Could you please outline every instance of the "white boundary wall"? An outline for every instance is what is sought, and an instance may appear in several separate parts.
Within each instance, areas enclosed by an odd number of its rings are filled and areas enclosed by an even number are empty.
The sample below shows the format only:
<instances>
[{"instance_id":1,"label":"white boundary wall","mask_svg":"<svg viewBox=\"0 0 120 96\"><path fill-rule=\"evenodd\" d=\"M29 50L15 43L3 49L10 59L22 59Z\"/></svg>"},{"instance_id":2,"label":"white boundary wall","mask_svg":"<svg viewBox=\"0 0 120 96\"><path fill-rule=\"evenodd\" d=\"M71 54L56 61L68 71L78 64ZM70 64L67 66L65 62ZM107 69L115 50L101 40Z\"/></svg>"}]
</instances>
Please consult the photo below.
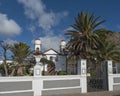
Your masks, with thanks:
<instances>
[{"instance_id":1,"label":"white boundary wall","mask_svg":"<svg viewBox=\"0 0 120 96\"><path fill-rule=\"evenodd\" d=\"M32 85L33 77L0 77L0 96L20 96L21 93L21 96L33 96L33 92Z\"/></svg>"},{"instance_id":2,"label":"white boundary wall","mask_svg":"<svg viewBox=\"0 0 120 96\"><path fill-rule=\"evenodd\" d=\"M113 68L112 61L108 60L110 61L107 61L107 65L108 73L108 89L109 91L120 90L120 74L113 74Z\"/></svg>"},{"instance_id":3,"label":"white boundary wall","mask_svg":"<svg viewBox=\"0 0 120 96\"><path fill-rule=\"evenodd\" d=\"M109 91L120 90L120 74L111 74L108 76L109 80Z\"/></svg>"},{"instance_id":4,"label":"white boundary wall","mask_svg":"<svg viewBox=\"0 0 120 96\"><path fill-rule=\"evenodd\" d=\"M48 95L61 94L78 93L86 93L87 91L87 80L86 76L76 75L67 75L65 76L47 76L31 77L0 77L0 96L5 96L3 95L8 96L35 96ZM30 94L32 95L23 95L23 93L27 93L26 92ZM18 93L22 95L16 95ZM16 94L14 95L12 94Z\"/></svg>"},{"instance_id":5,"label":"white boundary wall","mask_svg":"<svg viewBox=\"0 0 120 96\"><path fill-rule=\"evenodd\" d=\"M75 92L80 93L86 93L87 91L87 85L86 76L74 75L70 75L66 76L49 76L35 77L33 83L34 96L43 95L48 95L59 94L75 93ZM67 92L70 88L71 90L71 92ZM62 93L61 90L67 91ZM77 89L78 91L75 90Z\"/></svg>"},{"instance_id":6,"label":"white boundary wall","mask_svg":"<svg viewBox=\"0 0 120 96\"><path fill-rule=\"evenodd\" d=\"M49 95L62 94L79 93L86 93L87 91L87 83L86 66L86 60L80 60L79 63L80 67L78 69L79 71L79 75L71 75L55 76L41 76L41 67L38 63L34 68L34 76L32 77L0 77L0 96L36 96Z\"/></svg>"}]
</instances>

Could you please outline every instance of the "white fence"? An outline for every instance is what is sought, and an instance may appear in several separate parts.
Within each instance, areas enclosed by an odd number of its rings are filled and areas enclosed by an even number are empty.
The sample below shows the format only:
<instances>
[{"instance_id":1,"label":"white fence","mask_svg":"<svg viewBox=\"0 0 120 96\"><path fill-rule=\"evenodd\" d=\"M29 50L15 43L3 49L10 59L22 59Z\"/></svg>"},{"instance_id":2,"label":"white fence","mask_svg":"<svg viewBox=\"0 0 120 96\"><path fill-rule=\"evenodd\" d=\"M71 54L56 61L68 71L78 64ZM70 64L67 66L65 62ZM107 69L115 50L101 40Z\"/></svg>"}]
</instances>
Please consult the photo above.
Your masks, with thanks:
<instances>
[{"instance_id":1,"label":"white fence","mask_svg":"<svg viewBox=\"0 0 120 96\"><path fill-rule=\"evenodd\" d=\"M108 73L107 71L108 76L107 74L108 78L108 89L109 91L120 90L120 74L113 74L113 66L112 61L107 61L107 67Z\"/></svg>"},{"instance_id":2,"label":"white fence","mask_svg":"<svg viewBox=\"0 0 120 96\"><path fill-rule=\"evenodd\" d=\"M79 93L83 93L87 92L87 86L86 82L87 82L86 76L78 75L68 75L64 76L48 76L32 77L0 77L0 96L38 96L47 95L62 94Z\"/></svg>"},{"instance_id":3,"label":"white fence","mask_svg":"<svg viewBox=\"0 0 120 96\"><path fill-rule=\"evenodd\" d=\"M52 76L36 77L34 79L33 86L34 86L33 88L34 92L34 96L41 95L46 95L61 94L76 93L83 93L87 92L86 76L74 75L75 76L68 75L70 76Z\"/></svg>"},{"instance_id":4,"label":"white fence","mask_svg":"<svg viewBox=\"0 0 120 96\"><path fill-rule=\"evenodd\" d=\"M41 65L37 63L34 68L34 76L32 77L0 77L0 96L36 96L49 95L62 94L79 93L86 93L87 91L87 84L86 67L86 60L80 60L78 63L79 67L78 70L78 74L80 75L73 75L55 76L42 76L41 73L42 73L41 69Z\"/></svg>"},{"instance_id":5,"label":"white fence","mask_svg":"<svg viewBox=\"0 0 120 96\"><path fill-rule=\"evenodd\" d=\"M32 85L33 77L0 77L0 96L33 96L33 90Z\"/></svg>"},{"instance_id":6,"label":"white fence","mask_svg":"<svg viewBox=\"0 0 120 96\"><path fill-rule=\"evenodd\" d=\"M109 91L120 90L120 74L110 74L109 76L108 74L109 82Z\"/></svg>"}]
</instances>

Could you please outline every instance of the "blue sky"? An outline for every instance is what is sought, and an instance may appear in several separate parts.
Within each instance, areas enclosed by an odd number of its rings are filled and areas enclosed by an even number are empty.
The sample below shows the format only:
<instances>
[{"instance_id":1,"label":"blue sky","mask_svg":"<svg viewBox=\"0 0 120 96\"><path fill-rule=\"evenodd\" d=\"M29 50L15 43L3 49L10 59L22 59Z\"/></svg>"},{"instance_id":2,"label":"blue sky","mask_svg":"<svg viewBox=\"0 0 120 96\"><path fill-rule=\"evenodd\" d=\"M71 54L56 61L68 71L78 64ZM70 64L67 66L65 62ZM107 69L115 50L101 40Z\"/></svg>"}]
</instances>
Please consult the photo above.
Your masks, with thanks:
<instances>
[{"instance_id":1,"label":"blue sky","mask_svg":"<svg viewBox=\"0 0 120 96\"><path fill-rule=\"evenodd\" d=\"M53 48L57 50L58 50L60 41L63 39L67 39L65 35L64 35L66 30L70 28L69 24L70 25L74 23L74 17L76 17L78 13L82 11L83 10L93 13L94 12L96 16L101 16L101 20L106 20L106 22L100 27L104 27L110 30L119 32L120 28L120 0L0 0L0 40L6 40L12 43L15 42L25 42L33 48L34 48L33 44L33 40L36 38L41 38L42 42L42 48L45 49Z\"/></svg>"}]
</instances>

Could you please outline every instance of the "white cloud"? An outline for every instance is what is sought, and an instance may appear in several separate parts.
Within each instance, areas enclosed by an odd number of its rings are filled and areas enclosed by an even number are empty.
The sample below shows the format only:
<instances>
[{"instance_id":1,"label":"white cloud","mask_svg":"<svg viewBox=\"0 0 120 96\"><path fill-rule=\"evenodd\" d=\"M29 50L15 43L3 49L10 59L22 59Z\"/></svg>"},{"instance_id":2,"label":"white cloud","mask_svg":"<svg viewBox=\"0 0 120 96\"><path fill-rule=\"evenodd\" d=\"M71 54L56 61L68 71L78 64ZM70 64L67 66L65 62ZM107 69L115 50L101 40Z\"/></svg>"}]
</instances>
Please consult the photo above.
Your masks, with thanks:
<instances>
[{"instance_id":1,"label":"white cloud","mask_svg":"<svg viewBox=\"0 0 120 96\"><path fill-rule=\"evenodd\" d=\"M48 10L46 5L41 1L43 0L18 0L19 3L23 4L25 12L24 12L27 17L32 21L32 25L31 23L30 26L29 30L38 37L40 37L41 41L42 41L42 50L46 50L50 48L52 48L58 51L59 51L60 41L65 38L61 35L59 35L55 36L54 33L53 27L59 24L62 19L68 15L68 12L67 11L59 12L54 12L50 10ZM40 32L45 33L43 34L46 36L42 37L39 36L42 35L38 32L37 28L40 28ZM35 34L38 33L40 34ZM32 43L34 42L33 40Z\"/></svg>"},{"instance_id":2,"label":"white cloud","mask_svg":"<svg viewBox=\"0 0 120 96\"><path fill-rule=\"evenodd\" d=\"M39 27L43 29L45 33L46 32L51 31L52 27L57 25L60 21L61 19L68 15L68 12L64 11L66 12L62 12L56 13L52 11L48 11L45 4L43 4L42 0L18 0L18 2L23 4L24 6L25 11L25 15L32 20L33 20L39 24L37 24L38 26L36 27Z\"/></svg>"},{"instance_id":3,"label":"white cloud","mask_svg":"<svg viewBox=\"0 0 120 96\"><path fill-rule=\"evenodd\" d=\"M69 27L65 29L64 32L67 32L69 30L74 30L73 27Z\"/></svg>"},{"instance_id":4,"label":"white cloud","mask_svg":"<svg viewBox=\"0 0 120 96\"><path fill-rule=\"evenodd\" d=\"M28 29L32 32L35 32L36 28L34 27L36 26L30 25Z\"/></svg>"},{"instance_id":5,"label":"white cloud","mask_svg":"<svg viewBox=\"0 0 120 96\"><path fill-rule=\"evenodd\" d=\"M1 14L0 12L0 35L11 36L20 34L21 30L20 26L13 20L12 19L8 19L8 18L6 14Z\"/></svg>"},{"instance_id":6,"label":"white cloud","mask_svg":"<svg viewBox=\"0 0 120 96\"><path fill-rule=\"evenodd\" d=\"M11 45L15 45L13 44L18 43L18 41L10 39L7 39L3 41L6 42L4 43Z\"/></svg>"}]
</instances>

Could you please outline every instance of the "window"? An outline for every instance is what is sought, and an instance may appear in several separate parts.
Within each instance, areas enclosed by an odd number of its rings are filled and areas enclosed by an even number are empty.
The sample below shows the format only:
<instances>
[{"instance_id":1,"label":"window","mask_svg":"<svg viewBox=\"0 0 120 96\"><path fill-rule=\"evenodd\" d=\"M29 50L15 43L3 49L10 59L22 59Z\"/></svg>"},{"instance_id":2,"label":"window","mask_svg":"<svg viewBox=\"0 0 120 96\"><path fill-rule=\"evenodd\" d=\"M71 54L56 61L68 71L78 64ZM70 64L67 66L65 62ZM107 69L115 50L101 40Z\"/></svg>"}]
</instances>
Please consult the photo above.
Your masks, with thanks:
<instances>
[{"instance_id":1,"label":"window","mask_svg":"<svg viewBox=\"0 0 120 96\"><path fill-rule=\"evenodd\" d=\"M53 61L53 57L51 55L50 57L50 61Z\"/></svg>"},{"instance_id":2,"label":"window","mask_svg":"<svg viewBox=\"0 0 120 96\"><path fill-rule=\"evenodd\" d=\"M39 52L39 48L37 46L36 51L37 52Z\"/></svg>"}]
</instances>

